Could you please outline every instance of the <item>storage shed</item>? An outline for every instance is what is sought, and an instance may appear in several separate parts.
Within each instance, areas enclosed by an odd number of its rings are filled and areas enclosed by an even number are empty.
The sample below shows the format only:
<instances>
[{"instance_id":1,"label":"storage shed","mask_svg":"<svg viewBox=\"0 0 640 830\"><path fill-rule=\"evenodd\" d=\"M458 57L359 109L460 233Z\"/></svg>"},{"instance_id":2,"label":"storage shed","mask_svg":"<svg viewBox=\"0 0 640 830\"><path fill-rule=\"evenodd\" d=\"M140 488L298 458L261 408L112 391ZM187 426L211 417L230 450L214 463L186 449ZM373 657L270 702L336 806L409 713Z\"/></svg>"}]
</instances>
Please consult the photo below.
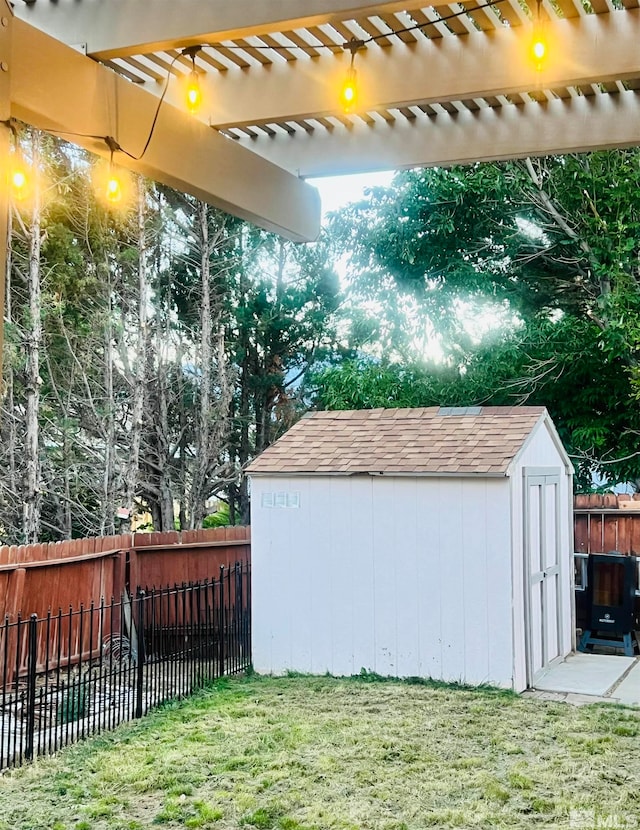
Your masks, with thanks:
<instances>
[{"instance_id":1,"label":"storage shed","mask_svg":"<svg viewBox=\"0 0 640 830\"><path fill-rule=\"evenodd\" d=\"M319 674L352 675L364 670L400 677L417 676L474 684L489 683L522 691L573 649L572 466L546 410L541 407L428 408L319 412L306 416L251 464L253 661L258 672L281 673L290 670Z\"/></svg>"}]
</instances>

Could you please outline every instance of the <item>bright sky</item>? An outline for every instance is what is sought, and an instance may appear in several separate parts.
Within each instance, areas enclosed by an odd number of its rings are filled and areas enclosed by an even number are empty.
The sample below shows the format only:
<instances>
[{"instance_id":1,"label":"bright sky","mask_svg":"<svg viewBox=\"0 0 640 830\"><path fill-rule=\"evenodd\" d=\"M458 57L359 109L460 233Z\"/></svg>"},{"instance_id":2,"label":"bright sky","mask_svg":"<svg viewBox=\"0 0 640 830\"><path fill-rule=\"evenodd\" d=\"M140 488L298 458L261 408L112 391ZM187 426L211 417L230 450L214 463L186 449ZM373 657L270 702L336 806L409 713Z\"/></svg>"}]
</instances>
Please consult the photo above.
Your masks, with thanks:
<instances>
[{"instance_id":1,"label":"bright sky","mask_svg":"<svg viewBox=\"0 0 640 830\"><path fill-rule=\"evenodd\" d=\"M384 171L343 176L309 179L308 182L319 190L321 196L323 218L328 212L336 210L352 202L360 200L363 196L365 188L375 186L384 186L390 184L395 171Z\"/></svg>"}]
</instances>

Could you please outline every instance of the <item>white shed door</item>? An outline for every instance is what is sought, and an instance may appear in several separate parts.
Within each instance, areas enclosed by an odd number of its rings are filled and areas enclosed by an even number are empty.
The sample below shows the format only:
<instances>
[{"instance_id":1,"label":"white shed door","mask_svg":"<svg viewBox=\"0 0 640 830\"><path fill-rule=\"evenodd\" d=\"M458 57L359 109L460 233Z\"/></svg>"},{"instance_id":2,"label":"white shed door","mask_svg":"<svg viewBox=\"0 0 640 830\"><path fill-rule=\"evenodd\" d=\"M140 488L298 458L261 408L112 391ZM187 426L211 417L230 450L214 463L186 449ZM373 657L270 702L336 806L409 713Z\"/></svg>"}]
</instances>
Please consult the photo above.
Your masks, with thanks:
<instances>
[{"instance_id":1,"label":"white shed door","mask_svg":"<svg viewBox=\"0 0 640 830\"><path fill-rule=\"evenodd\" d=\"M559 507L560 471L524 470L525 522L526 624L528 683L532 686L548 668L561 654L561 602L562 598L560 580L560 524Z\"/></svg>"}]
</instances>

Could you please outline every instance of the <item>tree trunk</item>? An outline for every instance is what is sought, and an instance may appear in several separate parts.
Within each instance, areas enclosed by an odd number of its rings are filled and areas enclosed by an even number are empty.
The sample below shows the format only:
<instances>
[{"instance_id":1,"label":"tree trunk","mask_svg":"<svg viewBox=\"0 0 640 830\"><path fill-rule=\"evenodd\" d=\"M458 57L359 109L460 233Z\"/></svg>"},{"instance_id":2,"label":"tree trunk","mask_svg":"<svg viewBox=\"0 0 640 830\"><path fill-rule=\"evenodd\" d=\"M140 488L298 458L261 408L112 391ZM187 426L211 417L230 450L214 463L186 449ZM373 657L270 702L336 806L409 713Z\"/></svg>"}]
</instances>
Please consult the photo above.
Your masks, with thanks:
<instances>
[{"instance_id":1,"label":"tree trunk","mask_svg":"<svg viewBox=\"0 0 640 830\"><path fill-rule=\"evenodd\" d=\"M210 271L209 208L205 202L197 202L197 218L201 257L200 262L200 339L199 348L200 356L199 399L196 436L196 461L192 479L188 521L190 530L200 527L205 514L206 490L208 476L210 445L212 344L212 323L211 308Z\"/></svg>"},{"instance_id":2,"label":"tree trunk","mask_svg":"<svg viewBox=\"0 0 640 830\"><path fill-rule=\"evenodd\" d=\"M29 317L26 328L25 346L26 360L25 383L26 404L25 433L25 456L26 466L23 508L23 536L26 544L37 543L40 530L41 495L40 488L41 472L39 451L40 367L40 352L42 344L41 287L40 259L41 255L41 197L38 176L34 174L33 197L28 243L28 271L27 284L29 300ZM32 133L32 165L34 172L39 170L40 162L40 135L35 129Z\"/></svg>"},{"instance_id":3,"label":"tree trunk","mask_svg":"<svg viewBox=\"0 0 640 830\"><path fill-rule=\"evenodd\" d=\"M108 296L107 319L104 335L104 379L105 411L104 434L105 445L102 496L102 514L100 528L100 535L113 535L115 531L115 497L114 488L116 453L114 384L113 377L114 360L113 347L113 301L110 283L107 287Z\"/></svg>"},{"instance_id":4,"label":"tree trunk","mask_svg":"<svg viewBox=\"0 0 640 830\"><path fill-rule=\"evenodd\" d=\"M6 384L5 388L6 396L5 410L6 418L6 426L8 437L6 450L8 466L8 485L12 494L17 493L18 489L16 470L16 420L14 382L14 368L11 361L7 361L6 372L2 373ZM11 294L12 286L12 229L11 212L7 223L7 244L5 296L5 307L4 316L7 323L12 322L12 298ZM0 358L0 365L4 369L3 362Z\"/></svg>"},{"instance_id":5,"label":"tree trunk","mask_svg":"<svg viewBox=\"0 0 640 830\"><path fill-rule=\"evenodd\" d=\"M168 404L166 382L164 371L159 372L159 423L158 427L161 434L161 459L160 464L161 468L159 478L161 531L173 531L175 522L170 465L170 451L169 438L170 432Z\"/></svg>"},{"instance_id":6,"label":"tree trunk","mask_svg":"<svg viewBox=\"0 0 640 830\"><path fill-rule=\"evenodd\" d=\"M125 474L124 505L129 511L129 517L133 515L135 498L139 477L139 467L146 385L147 351L148 336L147 313L148 291L146 220L146 186L143 177L138 177L137 233L138 249L138 327L135 360L135 372L133 378L133 400L129 446L129 458Z\"/></svg>"}]
</instances>

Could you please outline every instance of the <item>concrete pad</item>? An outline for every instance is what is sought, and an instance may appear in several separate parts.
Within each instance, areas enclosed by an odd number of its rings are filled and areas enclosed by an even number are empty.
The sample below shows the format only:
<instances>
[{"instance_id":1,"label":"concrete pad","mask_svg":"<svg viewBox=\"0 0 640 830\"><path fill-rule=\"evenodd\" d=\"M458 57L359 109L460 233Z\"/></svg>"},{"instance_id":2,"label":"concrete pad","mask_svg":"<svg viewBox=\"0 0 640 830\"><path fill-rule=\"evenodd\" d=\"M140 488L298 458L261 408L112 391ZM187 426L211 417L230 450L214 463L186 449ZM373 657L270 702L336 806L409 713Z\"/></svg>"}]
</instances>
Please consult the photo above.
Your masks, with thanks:
<instances>
[{"instance_id":1,"label":"concrete pad","mask_svg":"<svg viewBox=\"0 0 640 830\"><path fill-rule=\"evenodd\" d=\"M553 702L566 702L567 694L563 692L557 692L545 691L534 689L527 689L521 693L522 697L526 697L540 701Z\"/></svg>"},{"instance_id":2,"label":"concrete pad","mask_svg":"<svg viewBox=\"0 0 640 830\"><path fill-rule=\"evenodd\" d=\"M610 689L635 662L635 658L620 656L578 653L569 656L565 661L551 668L535 685L537 689L552 691L572 693L581 695L602 696ZM614 694L618 698L618 689Z\"/></svg>"},{"instance_id":3,"label":"concrete pad","mask_svg":"<svg viewBox=\"0 0 640 830\"><path fill-rule=\"evenodd\" d=\"M613 691L612 696L621 703L638 705L640 702L640 662L638 662L620 684Z\"/></svg>"}]
</instances>

